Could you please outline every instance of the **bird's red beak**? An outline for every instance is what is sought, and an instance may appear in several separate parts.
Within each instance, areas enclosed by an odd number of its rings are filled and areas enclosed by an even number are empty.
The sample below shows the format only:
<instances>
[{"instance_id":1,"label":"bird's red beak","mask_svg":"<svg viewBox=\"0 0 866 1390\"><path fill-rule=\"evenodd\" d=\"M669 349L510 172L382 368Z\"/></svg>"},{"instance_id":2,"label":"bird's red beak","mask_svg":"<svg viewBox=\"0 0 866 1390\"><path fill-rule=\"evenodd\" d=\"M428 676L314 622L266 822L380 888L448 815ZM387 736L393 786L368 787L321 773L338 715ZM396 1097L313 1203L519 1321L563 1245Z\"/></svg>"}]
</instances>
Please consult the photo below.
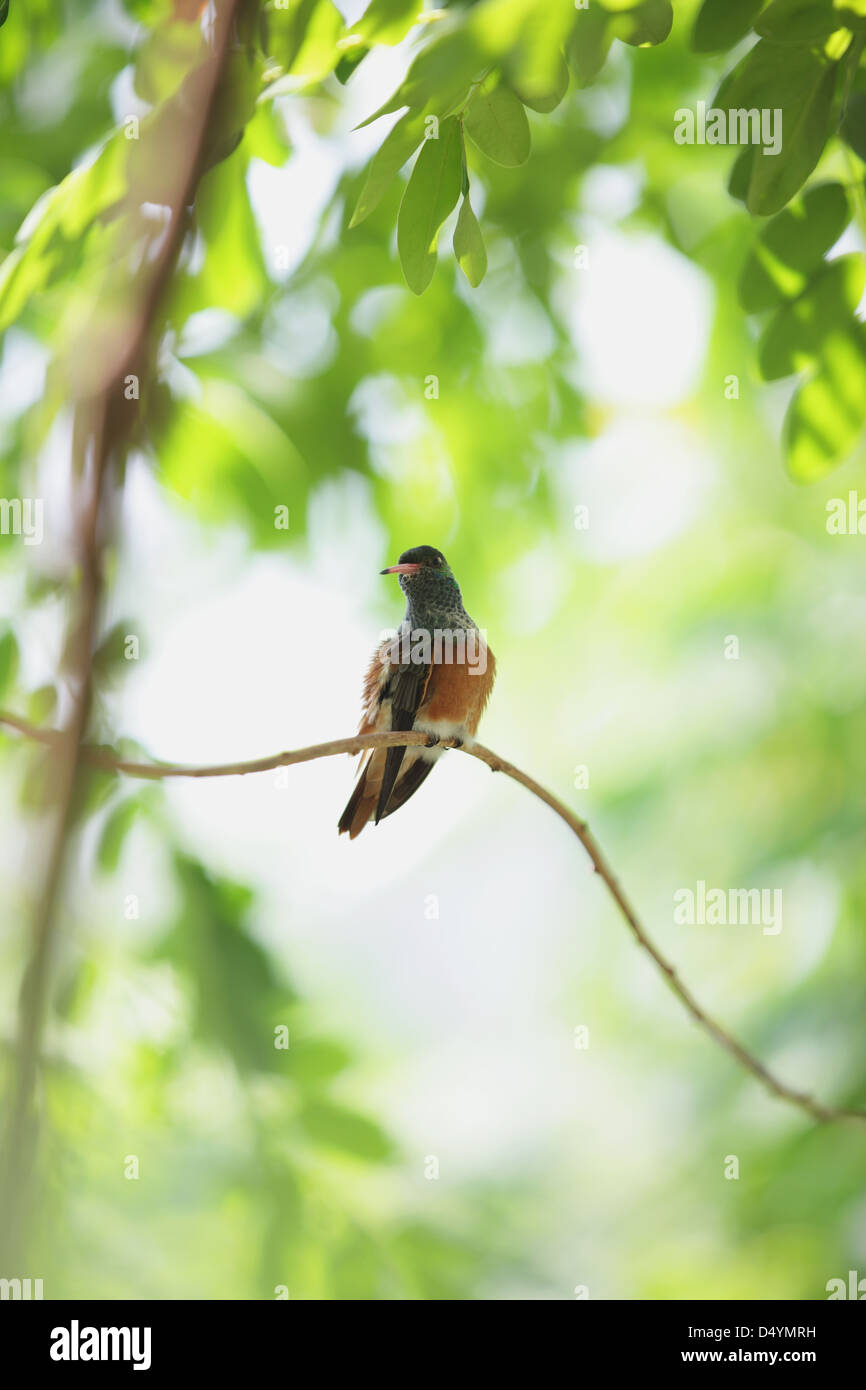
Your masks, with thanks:
<instances>
[{"instance_id":1,"label":"bird's red beak","mask_svg":"<svg viewBox=\"0 0 866 1390\"><path fill-rule=\"evenodd\" d=\"M394 565L381 571L380 574L384 575L389 574L397 574L414 575L423 567L417 563L403 563Z\"/></svg>"}]
</instances>

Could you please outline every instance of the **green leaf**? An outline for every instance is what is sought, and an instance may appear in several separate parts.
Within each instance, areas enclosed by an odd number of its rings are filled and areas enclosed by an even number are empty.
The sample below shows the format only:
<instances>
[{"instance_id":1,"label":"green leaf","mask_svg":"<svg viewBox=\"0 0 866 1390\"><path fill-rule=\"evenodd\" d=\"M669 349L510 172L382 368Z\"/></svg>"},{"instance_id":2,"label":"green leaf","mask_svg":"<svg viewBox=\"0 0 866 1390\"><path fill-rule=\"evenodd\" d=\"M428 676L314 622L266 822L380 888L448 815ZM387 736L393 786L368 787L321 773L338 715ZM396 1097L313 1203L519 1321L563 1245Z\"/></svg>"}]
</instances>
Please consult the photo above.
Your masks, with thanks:
<instances>
[{"instance_id":1,"label":"green leaf","mask_svg":"<svg viewBox=\"0 0 866 1390\"><path fill-rule=\"evenodd\" d=\"M240 517L255 528L259 543L279 544L281 533L273 529L273 507L291 497L300 507L308 484L306 461L269 409L256 400L252 394L223 376L204 375L199 381L196 400L176 400L158 440L157 454L163 482L192 503L208 518Z\"/></svg>"},{"instance_id":2,"label":"green leaf","mask_svg":"<svg viewBox=\"0 0 866 1390\"><path fill-rule=\"evenodd\" d=\"M171 305L172 322L180 326L193 313L214 308L222 309L240 319L251 313L260 305L268 285L268 276L260 241L258 224L251 206L246 176L248 163L244 150L239 150L234 156L217 165L207 173L201 182L194 212L195 225L201 236L204 250L203 262L195 274L183 273L176 278Z\"/></svg>"},{"instance_id":3,"label":"green leaf","mask_svg":"<svg viewBox=\"0 0 866 1390\"><path fill-rule=\"evenodd\" d=\"M369 164L365 182L351 219L349 226L354 227L363 221L377 206L388 186L424 138L425 128L424 112L411 110L398 120Z\"/></svg>"},{"instance_id":4,"label":"green leaf","mask_svg":"<svg viewBox=\"0 0 866 1390\"><path fill-rule=\"evenodd\" d=\"M132 619L127 618L117 621L103 638L94 654L93 661L94 670L98 673L101 679L108 680L118 672L124 670L127 664L126 640L128 636L135 633L135 624Z\"/></svg>"},{"instance_id":5,"label":"green leaf","mask_svg":"<svg viewBox=\"0 0 866 1390\"><path fill-rule=\"evenodd\" d=\"M741 149L732 166L727 185L728 191L732 197L744 203L746 203L757 147L749 145Z\"/></svg>"},{"instance_id":6,"label":"green leaf","mask_svg":"<svg viewBox=\"0 0 866 1390\"><path fill-rule=\"evenodd\" d=\"M53 715L57 704L57 690L52 684L47 684L38 688L29 694L27 702L27 714L30 721L40 726L49 722Z\"/></svg>"},{"instance_id":7,"label":"green leaf","mask_svg":"<svg viewBox=\"0 0 866 1390\"><path fill-rule=\"evenodd\" d=\"M539 4L539 0L486 0L467 9L453 7L441 33L421 48L404 80L390 98L361 124L366 124L402 107L427 108L443 119L461 108L474 82L485 72L505 66L524 91L547 94L556 84L561 49L576 19L569 3Z\"/></svg>"},{"instance_id":8,"label":"green leaf","mask_svg":"<svg viewBox=\"0 0 866 1390\"><path fill-rule=\"evenodd\" d=\"M462 102L479 70L485 66L486 53L473 33L458 30L443 35L422 49L413 62L404 80L388 100L361 123L358 128L362 128L380 117L405 107L428 108L440 117L446 117Z\"/></svg>"},{"instance_id":9,"label":"green leaf","mask_svg":"<svg viewBox=\"0 0 866 1390\"><path fill-rule=\"evenodd\" d=\"M572 35L567 47L567 56L579 84L583 86L591 84L602 70L614 38L613 17L596 4L576 13Z\"/></svg>"},{"instance_id":10,"label":"green leaf","mask_svg":"<svg viewBox=\"0 0 866 1390\"><path fill-rule=\"evenodd\" d=\"M839 341L834 351L817 374L801 386L790 404L784 424L783 441L788 471L795 480L802 483L815 483L846 460L856 446L866 422L866 348L862 328L858 325L857 336L852 333Z\"/></svg>"},{"instance_id":11,"label":"green leaf","mask_svg":"<svg viewBox=\"0 0 866 1390\"><path fill-rule=\"evenodd\" d=\"M663 42L669 35L673 22L673 11L670 0L645 0L625 15L617 17L614 24L614 35L634 47L654 46Z\"/></svg>"},{"instance_id":12,"label":"green leaf","mask_svg":"<svg viewBox=\"0 0 866 1390\"><path fill-rule=\"evenodd\" d=\"M392 1157L394 1152L393 1144L379 1125L358 1113L332 1103L322 1101L306 1105L299 1116L310 1137L318 1144L339 1150L356 1158L371 1162L382 1162Z\"/></svg>"},{"instance_id":13,"label":"green leaf","mask_svg":"<svg viewBox=\"0 0 866 1390\"><path fill-rule=\"evenodd\" d=\"M468 193L462 199L453 241L455 256L468 281L473 288L477 287L483 279L487 268L487 256L481 229L470 203Z\"/></svg>"},{"instance_id":14,"label":"green leaf","mask_svg":"<svg viewBox=\"0 0 866 1390\"><path fill-rule=\"evenodd\" d=\"M31 751L29 764L21 781L18 794L18 801L22 810L27 813L42 814L49 808L56 794L57 788L57 768L50 749L41 747Z\"/></svg>"},{"instance_id":15,"label":"green leaf","mask_svg":"<svg viewBox=\"0 0 866 1390\"><path fill-rule=\"evenodd\" d=\"M840 130L843 139L860 159L866 161L866 91L853 91L845 104Z\"/></svg>"},{"instance_id":16,"label":"green leaf","mask_svg":"<svg viewBox=\"0 0 866 1390\"><path fill-rule=\"evenodd\" d=\"M479 1275L479 1254L466 1242L414 1220L405 1223L395 1235L392 1244L394 1258L405 1264L418 1289L413 1297L425 1300L446 1301L460 1300L463 1296L461 1291L467 1284L472 1288Z\"/></svg>"},{"instance_id":17,"label":"green leaf","mask_svg":"<svg viewBox=\"0 0 866 1390\"><path fill-rule=\"evenodd\" d=\"M460 123L453 117L440 123L438 139L429 139L424 142L403 196L398 217L397 236L398 251L406 282L415 294L421 294L429 284L435 268L438 230L456 203L461 190L463 165Z\"/></svg>"},{"instance_id":18,"label":"green leaf","mask_svg":"<svg viewBox=\"0 0 866 1390\"><path fill-rule=\"evenodd\" d=\"M17 675L19 664L19 652L17 640L13 632L7 629L0 638L0 701L2 701L13 684Z\"/></svg>"},{"instance_id":19,"label":"green leaf","mask_svg":"<svg viewBox=\"0 0 866 1390\"><path fill-rule=\"evenodd\" d=\"M852 216L845 188L839 183L825 183L808 188L804 194L766 224L743 268L738 287L740 303L747 312L754 313L773 307L801 292L811 274L820 264L826 252L835 244Z\"/></svg>"},{"instance_id":20,"label":"green leaf","mask_svg":"<svg viewBox=\"0 0 866 1390\"><path fill-rule=\"evenodd\" d=\"M847 339L858 326L853 316L866 286L866 267L860 254L851 254L828 263L798 298L781 308L770 322L759 344L759 367L764 380L775 380L792 374L833 353L840 339Z\"/></svg>"},{"instance_id":21,"label":"green leaf","mask_svg":"<svg viewBox=\"0 0 866 1390\"><path fill-rule=\"evenodd\" d=\"M375 43L392 46L400 43L418 18L423 8L423 0L372 0L363 15L347 32L348 37L356 35L368 44Z\"/></svg>"},{"instance_id":22,"label":"green leaf","mask_svg":"<svg viewBox=\"0 0 866 1390\"><path fill-rule=\"evenodd\" d=\"M550 113L560 104L568 89L570 78L569 69L564 57L560 56L558 67L553 84L546 90L533 90L516 81L512 81L512 86L523 104L540 113Z\"/></svg>"},{"instance_id":23,"label":"green leaf","mask_svg":"<svg viewBox=\"0 0 866 1390\"><path fill-rule=\"evenodd\" d=\"M464 128L477 147L490 159L506 167L517 167L527 161L531 146L531 136L525 109L516 94L495 75L490 75L476 90L467 108L464 118Z\"/></svg>"},{"instance_id":24,"label":"green leaf","mask_svg":"<svg viewBox=\"0 0 866 1390\"><path fill-rule=\"evenodd\" d=\"M503 5L481 4L474 8L472 23L490 57L483 70L495 67L500 69L514 90L531 97L548 98L562 82L562 51L574 27L575 7L566 3L541 3L537 0L509 0Z\"/></svg>"},{"instance_id":25,"label":"green leaf","mask_svg":"<svg viewBox=\"0 0 866 1390\"><path fill-rule=\"evenodd\" d=\"M97 865L104 874L112 873L117 870L126 838L139 812L140 808L136 797L129 797L116 805L106 818L99 841L96 854Z\"/></svg>"},{"instance_id":26,"label":"green leaf","mask_svg":"<svg viewBox=\"0 0 866 1390\"><path fill-rule=\"evenodd\" d=\"M182 901L175 926L153 949L154 956L166 959L177 966L194 991L194 1026L197 1039L223 1048L241 1072L275 1072L283 1069L282 1055L274 1046L273 1024L282 1022L294 995L280 980L267 952L248 931L247 920L254 900L251 889L211 875L196 860L179 853L173 856L177 885Z\"/></svg>"},{"instance_id":27,"label":"green leaf","mask_svg":"<svg viewBox=\"0 0 866 1390\"><path fill-rule=\"evenodd\" d=\"M10 0L0 0L0 28L5 22L8 17Z\"/></svg>"},{"instance_id":28,"label":"green leaf","mask_svg":"<svg viewBox=\"0 0 866 1390\"><path fill-rule=\"evenodd\" d=\"M383 1254L380 1238L365 1230L351 1226L340 1238L331 1257L329 1271L330 1282L329 1297L336 1301L376 1303L388 1295L384 1291L382 1262Z\"/></svg>"},{"instance_id":29,"label":"green leaf","mask_svg":"<svg viewBox=\"0 0 866 1390\"><path fill-rule=\"evenodd\" d=\"M838 69L821 54L805 46L792 47L781 62L778 46L762 39L722 83L712 105L725 110L781 111L781 149L774 155L753 144L739 156L742 167L749 166L745 200L751 212L764 216L778 212L797 192L817 164L831 128L832 104Z\"/></svg>"},{"instance_id":30,"label":"green leaf","mask_svg":"<svg viewBox=\"0 0 866 1390\"><path fill-rule=\"evenodd\" d=\"M71 819L76 824L84 822L101 809L105 802L113 795L117 785L117 776L114 772L89 767L84 770L83 776L77 781L71 809ZM49 791L56 795L56 781Z\"/></svg>"},{"instance_id":31,"label":"green leaf","mask_svg":"<svg viewBox=\"0 0 866 1390\"><path fill-rule=\"evenodd\" d=\"M353 1056L342 1043L327 1038L312 1038L295 1042L293 1038L285 1054L289 1074L299 1086L319 1087L324 1083L329 1082L348 1067Z\"/></svg>"},{"instance_id":32,"label":"green leaf","mask_svg":"<svg viewBox=\"0 0 866 1390\"><path fill-rule=\"evenodd\" d=\"M726 51L739 42L750 31L766 0L704 0L693 27L690 43L693 50L702 53L712 53Z\"/></svg>"},{"instance_id":33,"label":"green leaf","mask_svg":"<svg viewBox=\"0 0 866 1390\"><path fill-rule=\"evenodd\" d=\"M127 154L131 146L121 136L110 139L90 166L75 169L58 185L48 190L36 204L25 224L29 236L13 249L0 266L0 333L19 317L32 297L60 279L82 260L84 234L100 215L106 217L109 209L126 194Z\"/></svg>"},{"instance_id":34,"label":"green leaf","mask_svg":"<svg viewBox=\"0 0 866 1390\"><path fill-rule=\"evenodd\" d=\"M844 24L843 16L832 7L818 0L773 0L754 27L758 34L777 43L793 44L802 43L822 43Z\"/></svg>"},{"instance_id":35,"label":"green leaf","mask_svg":"<svg viewBox=\"0 0 866 1390\"><path fill-rule=\"evenodd\" d=\"M304 84L320 81L334 69L340 57L338 42L343 32L343 17L331 0L290 0L288 8L281 6L268 8L270 49L273 56L291 77L303 80Z\"/></svg>"},{"instance_id":36,"label":"green leaf","mask_svg":"<svg viewBox=\"0 0 866 1390\"><path fill-rule=\"evenodd\" d=\"M283 167L290 153L291 148L281 114L273 102L263 101L256 106L254 115L245 127L243 149L247 156L259 159L274 167Z\"/></svg>"},{"instance_id":37,"label":"green leaf","mask_svg":"<svg viewBox=\"0 0 866 1390\"><path fill-rule=\"evenodd\" d=\"M334 70L335 77L341 85L345 85L354 72L370 51L364 44L354 46L341 57Z\"/></svg>"}]
</instances>

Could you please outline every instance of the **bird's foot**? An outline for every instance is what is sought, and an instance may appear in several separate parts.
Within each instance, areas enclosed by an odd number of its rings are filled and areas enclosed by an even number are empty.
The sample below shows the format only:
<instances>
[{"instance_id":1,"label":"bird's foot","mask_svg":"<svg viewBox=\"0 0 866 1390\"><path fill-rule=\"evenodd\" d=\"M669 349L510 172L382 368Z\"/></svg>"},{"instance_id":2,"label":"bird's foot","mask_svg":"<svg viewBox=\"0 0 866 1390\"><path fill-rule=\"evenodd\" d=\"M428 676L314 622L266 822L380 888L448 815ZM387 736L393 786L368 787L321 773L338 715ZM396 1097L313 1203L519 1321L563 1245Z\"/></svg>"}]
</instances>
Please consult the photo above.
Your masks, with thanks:
<instances>
[{"instance_id":1,"label":"bird's foot","mask_svg":"<svg viewBox=\"0 0 866 1390\"><path fill-rule=\"evenodd\" d=\"M440 737L434 734L429 734L425 747L430 748L437 746L440 742Z\"/></svg>"}]
</instances>

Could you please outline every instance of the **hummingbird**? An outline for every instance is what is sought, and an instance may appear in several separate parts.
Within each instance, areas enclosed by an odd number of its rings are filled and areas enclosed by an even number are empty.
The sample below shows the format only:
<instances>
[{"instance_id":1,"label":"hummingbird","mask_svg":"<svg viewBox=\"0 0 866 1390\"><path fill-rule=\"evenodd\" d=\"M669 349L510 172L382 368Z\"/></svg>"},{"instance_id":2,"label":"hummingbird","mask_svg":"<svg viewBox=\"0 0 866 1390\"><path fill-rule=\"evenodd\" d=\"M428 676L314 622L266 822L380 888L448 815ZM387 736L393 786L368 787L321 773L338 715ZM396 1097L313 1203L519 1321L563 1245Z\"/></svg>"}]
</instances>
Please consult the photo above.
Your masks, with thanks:
<instances>
[{"instance_id":1,"label":"hummingbird","mask_svg":"<svg viewBox=\"0 0 866 1390\"><path fill-rule=\"evenodd\" d=\"M364 681L360 733L419 730L430 734L428 745L374 749L366 754L353 792L340 818L338 831L354 839L371 820L377 823L404 805L425 780L443 750L437 746L441 739L455 739L458 745L474 736L495 679L495 660L480 630L465 610L459 585L442 552L426 544L405 551L396 563L381 571L383 575L396 574L406 599L405 617L395 637L385 639L374 653Z\"/></svg>"}]
</instances>

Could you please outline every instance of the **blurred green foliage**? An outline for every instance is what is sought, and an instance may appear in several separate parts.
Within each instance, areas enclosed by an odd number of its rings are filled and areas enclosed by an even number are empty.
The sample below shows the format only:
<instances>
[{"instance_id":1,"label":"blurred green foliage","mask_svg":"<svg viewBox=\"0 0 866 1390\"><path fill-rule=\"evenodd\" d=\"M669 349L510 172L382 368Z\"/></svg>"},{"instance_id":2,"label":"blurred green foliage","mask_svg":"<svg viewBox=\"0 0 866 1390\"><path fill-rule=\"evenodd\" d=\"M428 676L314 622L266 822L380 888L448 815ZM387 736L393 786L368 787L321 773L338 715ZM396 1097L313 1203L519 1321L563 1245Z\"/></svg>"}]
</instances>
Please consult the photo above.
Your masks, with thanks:
<instances>
[{"instance_id":1,"label":"blurred green foliage","mask_svg":"<svg viewBox=\"0 0 866 1390\"><path fill-rule=\"evenodd\" d=\"M367 286L391 282L394 273L369 261L389 223L398 222L397 250L410 287L420 294L432 281L439 229L455 205L462 180L464 204L458 256L477 286L487 265L483 237L497 234L505 209L495 207L496 189L508 187L491 165L522 166L531 156L527 112L557 113L570 83L589 89L603 79L612 45L676 48L682 94L700 91L701 67L688 74L684 38L700 53L729 53L753 26L760 40L735 62L713 99L717 107L781 111L787 137L775 156L748 145L735 160L730 190L758 215L777 213L794 197L839 135L847 151L847 221L865 206L858 146L862 146L865 18L858 3L702 4L691 32L671 31L673 12L668 0L612 1L578 9L523 0L484 0L482 4L432 13L406 77L375 115L408 109L375 155L359 199L354 192L352 226L367 218L420 145L397 216L390 202L357 248L347 235L340 246ZM8 84L2 112L9 152L4 163L6 260L0 275L0 327L15 322L51 327L69 314L72 339L81 329L75 310L87 267L112 254L112 221L128 187L136 197L159 203L161 171L146 168L147 132L183 109L190 67L205 54L196 5L129 5L139 27L112 44L79 13L64 29L64 50L75 57L74 121L33 122L24 92L37 90L59 30L51 7L36 6L27 23L13 15L0 57ZM270 106L285 91L309 93L346 61L354 77L375 46L399 44L421 12L417 4L372 4L357 23L345 25L332 0L242 8L219 121L210 132L206 161L217 165L203 183L195 216L201 250L178 283L171 319L178 334L197 311L220 308L258 337L267 327L269 275L245 189L250 157L279 165L290 153L284 126ZM795 478L811 482L849 455L863 430L863 334L848 299L789 283L782 291L813 327L797 361L807 375L792 401L784 436L788 464ZM267 401L240 431L156 388L148 405L148 434L183 496L191 489L182 463L172 476L173 455L184 456L188 429L212 435L211 447L226 458L226 484L237 467L250 473L250 459L237 434L256 439L251 452L265 457L288 438L299 452L297 485L311 466L308 430ZM587 130L574 96L564 118L534 124L540 157L564 167L601 159L601 149L586 148ZM113 120L108 90L133 57L133 91L152 110L142 118L140 141ZM350 420L319 451L358 465ZM799 221L781 219L775 226L776 254L797 256ZM478 226L468 204L473 179L484 185L487 203ZM849 368L856 376L846 394L842 421L831 410ZM645 158L650 138L637 110L627 128L639 135ZM16 244L12 241L38 193L45 197ZM650 125L666 119L665 96L659 90ZM510 185L520 199L534 192L528 176ZM335 209L351 194L351 183L337 191Z\"/></svg>"}]
</instances>

